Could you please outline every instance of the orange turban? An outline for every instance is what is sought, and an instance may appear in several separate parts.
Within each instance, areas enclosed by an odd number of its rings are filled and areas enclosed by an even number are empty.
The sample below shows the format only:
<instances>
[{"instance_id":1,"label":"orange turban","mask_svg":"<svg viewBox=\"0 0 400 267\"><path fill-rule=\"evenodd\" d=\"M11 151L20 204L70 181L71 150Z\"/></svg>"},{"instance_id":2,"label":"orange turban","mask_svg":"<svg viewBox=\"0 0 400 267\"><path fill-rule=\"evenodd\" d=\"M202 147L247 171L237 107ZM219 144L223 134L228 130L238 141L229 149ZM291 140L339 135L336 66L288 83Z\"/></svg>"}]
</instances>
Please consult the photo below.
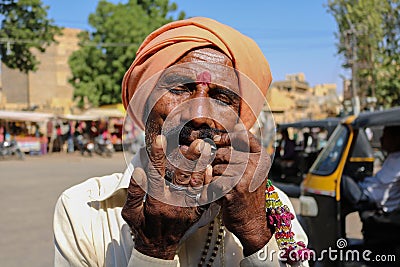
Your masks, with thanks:
<instances>
[{"instance_id":1,"label":"orange turban","mask_svg":"<svg viewBox=\"0 0 400 267\"><path fill-rule=\"evenodd\" d=\"M253 40L230 27L208 18L198 17L188 19L176 21L165 25L151 33L144 41L139 48L134 61L124 76L122 84L122 98L125 108L127 108L131 99L139 87L154 75L174 64L181 57L190 50L207 46L219 48L223 52L232 60L234 68L248 79L241 79L239 74L239 82L242 98L244 97L247 103L241 104L240 117L247 128L250 128L254 123L266 99L260 99L261 93L264 98L272 79L269 65L261 50ZM143 101L140 102L143 107L132 107L136 112L130 112L135 122L144 130L144 125L142 120L144 109ZM143 99L147 99L152 90L147 90ZM258 92L248 92L250 87L257 88ZM251 102L257 101L257 103L248 103Z\"/></svg>"}]
</instances>

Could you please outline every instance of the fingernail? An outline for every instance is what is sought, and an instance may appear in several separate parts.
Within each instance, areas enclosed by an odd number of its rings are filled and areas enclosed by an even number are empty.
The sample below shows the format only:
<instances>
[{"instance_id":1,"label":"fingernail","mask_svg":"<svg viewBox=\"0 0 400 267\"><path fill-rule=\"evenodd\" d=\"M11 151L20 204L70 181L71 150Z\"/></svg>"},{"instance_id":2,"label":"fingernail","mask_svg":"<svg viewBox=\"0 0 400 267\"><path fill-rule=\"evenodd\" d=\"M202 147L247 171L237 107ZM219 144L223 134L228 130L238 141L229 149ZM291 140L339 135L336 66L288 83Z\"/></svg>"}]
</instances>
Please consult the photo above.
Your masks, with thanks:
<instances>
[{"instance_id":1,"label":"fingernail","mask_svg":"<svg viewBox=\"0 0 400 267\"><path fill-rule=\"evenodd\" d=\"M212 176L212 167L209 163L206 168L206 175L208 176Z\"/></svg>"},{"instance_id":2,"label":"fingernail","mask_svg":"<svg viewBox=\"0 0 400 267\"><path fill-rule=\"evenodd\" d=\"M220 135L215 135L213 138L214 142L220 142L222 138Z\"/></svg>"},{"instance_id":3,"label":"fingernail","mask_svg":"<svg viewBox=\"0 0 400 267\"><path fill-rule=\"evenodd\" d=\"M163 139L164 139L163 135L158 135L156 138L156 144L158 147L162 147L163 145Z\"/></svg>"},{"instance_id":4,"label":"fingernail","mask_svg":"<svg viewBox=\"0 0 400 267\"><path fill-rule=\"evenodd\" d=\"M204 149L205 142L202 140L200 140L196 146L197 151L200 152Z\"/></svg>"}]
</instances>

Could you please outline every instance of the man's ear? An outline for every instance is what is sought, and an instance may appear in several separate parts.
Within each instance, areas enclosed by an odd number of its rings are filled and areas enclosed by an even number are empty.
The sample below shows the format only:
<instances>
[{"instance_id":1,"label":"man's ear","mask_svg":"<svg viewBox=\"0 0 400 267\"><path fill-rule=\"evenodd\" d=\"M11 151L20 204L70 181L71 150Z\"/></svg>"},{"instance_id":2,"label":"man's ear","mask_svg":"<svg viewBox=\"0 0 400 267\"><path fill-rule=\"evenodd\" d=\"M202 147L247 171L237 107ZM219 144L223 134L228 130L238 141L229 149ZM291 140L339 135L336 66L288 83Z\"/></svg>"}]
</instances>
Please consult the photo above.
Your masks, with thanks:
<instances>
[{"instance_id":1,"label":"man's ear","mask_svg":"<svg viewBox=\"0 0 400 267\"><path fill-rule=\"evenodd\" d=\"M144 110L142 118L143 123L146 128L146 122L149 116L149 112L150 112L149 108L149 104L147 100L146 103L144 107Z\"/></svg>"}]
</instances>

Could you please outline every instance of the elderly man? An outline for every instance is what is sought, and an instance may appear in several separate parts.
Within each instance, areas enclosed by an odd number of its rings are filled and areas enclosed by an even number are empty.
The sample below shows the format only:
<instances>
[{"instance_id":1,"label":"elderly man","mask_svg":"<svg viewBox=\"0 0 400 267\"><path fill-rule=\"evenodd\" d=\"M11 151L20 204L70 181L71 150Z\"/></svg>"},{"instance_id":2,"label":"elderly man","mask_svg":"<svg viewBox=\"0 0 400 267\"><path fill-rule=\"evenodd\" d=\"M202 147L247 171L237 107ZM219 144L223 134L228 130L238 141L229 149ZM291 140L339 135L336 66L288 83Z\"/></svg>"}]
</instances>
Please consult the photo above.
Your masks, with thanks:
<instances>
[{"instance_id":1,"label":"elderly man","mask_svg":"<svg viewBox=\"0 0 400 267\"><path fill-rule=\"evenodd\" d=\"M123 78L122 97L131 119L145 130L145 147L137 153L124 173L90 179L65 191L57 202L54 219L55 249L55 266L278 266L290 263L299 265L307 264L299 254L305 249L306 237L297 220L288 210L294 210L288 198L267 181L270 158L256 139L248 130L254 123L264 103L266 91L272 79L267 61L254 41L229 27L207 18L193 18L167 24L149 35L138 50L135 60Z\"/></svg>"}]
</instances>

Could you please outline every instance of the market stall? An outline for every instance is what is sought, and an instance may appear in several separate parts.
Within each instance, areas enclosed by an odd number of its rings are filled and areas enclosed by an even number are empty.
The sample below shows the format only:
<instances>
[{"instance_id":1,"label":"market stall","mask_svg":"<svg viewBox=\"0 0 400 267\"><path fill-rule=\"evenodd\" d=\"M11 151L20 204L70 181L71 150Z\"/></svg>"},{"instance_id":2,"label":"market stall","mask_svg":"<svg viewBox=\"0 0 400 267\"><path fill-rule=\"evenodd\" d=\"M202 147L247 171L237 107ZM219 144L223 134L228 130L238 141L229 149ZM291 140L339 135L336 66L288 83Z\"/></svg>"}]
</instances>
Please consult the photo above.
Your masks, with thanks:
<instances>
[{"instance_id":1,"label":"market stall","mask_svg":"<svg viewBox=\"0 0 400 267\"><path fill-rule=\"evenodd\" d=\"M123 127L125 115L125 110L121 104L116 105L110 105L97 108L93 108L86 111L83 115L88 116L95 116L99 117L97 125L98 130L100 135L105 131L107 131L110 139L116 151L121 151L123 146L122 145Z\"/></svg>"},{"instance_id":2,"label":"market stall","mask_svg":"<svg viewBox=\"0 0 400 267\"><path fill-rule=\"evenodd\" d=\"M54 119L54 115L55 114L23 111L10 111L0 110L0 142L5 141L16 140L22 152L33 154L43 154L47 153L47 144L48 142L46 132L46 123Z\"/></svg>"}]
</instances>

